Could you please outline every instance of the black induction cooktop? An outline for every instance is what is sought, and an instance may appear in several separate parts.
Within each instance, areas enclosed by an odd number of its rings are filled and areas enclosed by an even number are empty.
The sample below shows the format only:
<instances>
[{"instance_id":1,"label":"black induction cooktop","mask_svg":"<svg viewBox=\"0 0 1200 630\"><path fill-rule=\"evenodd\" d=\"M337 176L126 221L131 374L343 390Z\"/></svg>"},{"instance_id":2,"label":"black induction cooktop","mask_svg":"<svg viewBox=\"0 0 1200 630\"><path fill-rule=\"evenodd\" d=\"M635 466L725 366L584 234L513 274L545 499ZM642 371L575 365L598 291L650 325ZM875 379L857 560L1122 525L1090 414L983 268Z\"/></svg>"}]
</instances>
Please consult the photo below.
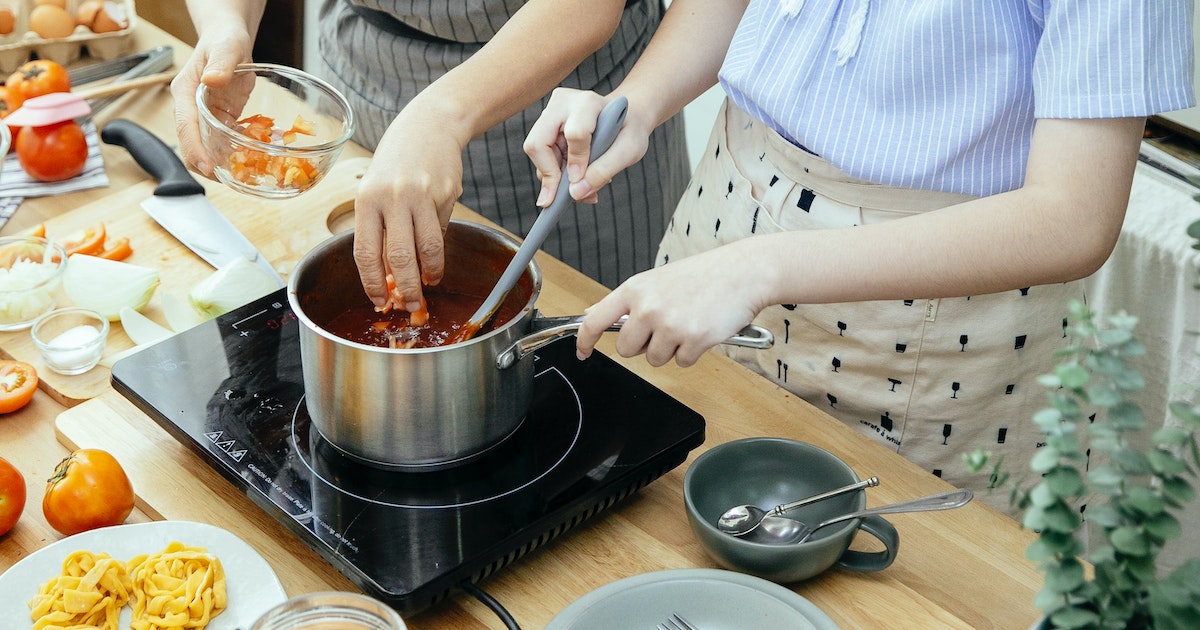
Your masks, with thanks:
<instances>
[{"instance_id":1,"label":"black induction cooktop","mask_svg":"<svg viewBox=\"0 0 1200 630\"><path fill-rule=\"evenodd\" d=\"M599 352L585 362L575 359L573 339L560 340L535 353L535 399L519 430L485 456L460 467L430 472L402 472L372 468L342 455L312 427L305 408L297 323L282 290L183 332L117 362L112 369L113 386L361 588L404 613L418 612L446 598L457 585L482 579L607 508L681 464L704 439L704 418Z\"/></svg>"}]
</instances>

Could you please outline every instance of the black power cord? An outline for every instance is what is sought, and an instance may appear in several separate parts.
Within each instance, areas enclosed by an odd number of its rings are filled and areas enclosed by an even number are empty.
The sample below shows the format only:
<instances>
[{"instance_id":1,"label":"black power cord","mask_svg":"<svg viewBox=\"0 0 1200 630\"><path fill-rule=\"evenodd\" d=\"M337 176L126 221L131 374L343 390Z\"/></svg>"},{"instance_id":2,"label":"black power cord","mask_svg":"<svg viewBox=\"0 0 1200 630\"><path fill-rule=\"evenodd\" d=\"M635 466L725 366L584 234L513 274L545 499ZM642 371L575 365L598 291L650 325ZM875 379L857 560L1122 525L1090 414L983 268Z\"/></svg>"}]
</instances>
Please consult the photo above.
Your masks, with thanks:
<instances>
[{"instance_id":1,"label":"black power cord","mask_svg":"<svg viewBox=\"0 0 1200 630\"><path fill-rule=\"evenodd\" d=\"M459 584L460 588L474 597L494 612L505 625L508 630L521 630L519 625L515 619L499 601L489 594L468 580Z\"/></svg>"}]
</instances>

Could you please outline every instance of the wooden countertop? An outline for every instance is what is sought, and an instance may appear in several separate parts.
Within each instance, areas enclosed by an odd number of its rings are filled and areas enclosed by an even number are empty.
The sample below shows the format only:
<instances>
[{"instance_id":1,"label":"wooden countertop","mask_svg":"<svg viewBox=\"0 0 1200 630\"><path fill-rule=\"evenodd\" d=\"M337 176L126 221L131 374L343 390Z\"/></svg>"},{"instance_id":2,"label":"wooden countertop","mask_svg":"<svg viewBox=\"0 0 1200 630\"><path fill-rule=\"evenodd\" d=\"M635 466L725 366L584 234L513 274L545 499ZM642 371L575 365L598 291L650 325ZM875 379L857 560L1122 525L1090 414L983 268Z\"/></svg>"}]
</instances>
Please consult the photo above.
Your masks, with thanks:
<instances>
[{"instance_id":1,"label":"wooden countertop","mask_svg":"<svg viewBox=\"0 0 1200 630\"><path fill-rule=\"evenodd\" d=\"M948 485L730 360L710 353L697 366L652 368L640 358L617 361L706 417L706 442L679 467L602 514L489 577L482 584L526 629L541 628L572 601L599 587L626 577L662 569L717 566L701 549L688 528L681 498L685 467L707 448L734 439L768 434L814 443L842 457L861 477L876 475L884 482L871 492L869 505L894 502L949 489ZM357 590L355 586L106 384L107 370L88 376L84 402L63 395L73 381L50 379L27 408L0 418L0 453L25 474L29 495L24 515L12 532L0 538L0 572L61 536L47 525L39 507L44 480L72 447L100 447L115 454L129 473L139 498L131 522L162 519L202 521L228 529L248 542L270 562L290 595L329 589ZM903 542L894 566L870 575L834 570L812 580L788 586L824 610L843 628L917 627L926 628L1027 628L1039 617L1032 603L1041 576L1023 554L1034 535L978 500L957 511L891 516ZM149 195L154 185L121 148L103 147L110 188L25 201L3 234L45 221L64 226L93 219L103 206L108 221L128 221L129 229L142 230L136 200ZM319 207L325 221L306 238L315 239L345 224L355 181L352 174L330 184L324 182L289 205L232 198L233 193L209 187L210 195L282 271L303 252L265 245L255 237L256 226ZM606 290L558 261L539 254L545 282L538 307L549 315L578 313ZM406 621L413 630L504 627L491 611L468 595L460 594ZM164 87L131 93L105 114L131 118L167 139L174 139L169 94ZM143 264L162 264L164 286L184 287L207 269L177 243L151 246L136 252ZM187 47L143 21L134 37L137 49L168 43L176 47L177 60L186 57ZM0 349L11 357L26 352L20 334L0 335ZM118 324L109 343L129 345ZM615 358L610 337L598 347ZM363 166L350 158L342 164L349 170ZM479 219L460 206L458 217ZM350 149L347 158L365 155L360 149Z\"/></svg>"}]
</instances>

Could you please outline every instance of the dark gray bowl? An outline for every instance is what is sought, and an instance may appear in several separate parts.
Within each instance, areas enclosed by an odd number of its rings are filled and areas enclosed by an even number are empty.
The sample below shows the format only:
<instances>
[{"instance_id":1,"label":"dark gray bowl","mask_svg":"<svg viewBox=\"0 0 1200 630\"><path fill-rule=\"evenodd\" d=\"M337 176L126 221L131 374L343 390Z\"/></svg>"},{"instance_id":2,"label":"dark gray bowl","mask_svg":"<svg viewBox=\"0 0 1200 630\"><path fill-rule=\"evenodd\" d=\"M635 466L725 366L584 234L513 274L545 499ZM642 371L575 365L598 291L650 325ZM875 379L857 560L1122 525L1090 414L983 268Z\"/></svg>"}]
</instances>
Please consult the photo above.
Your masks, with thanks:
<instances>
[{"instance_id":1,"label":"dark gray bowl","mask_svg":"<svg viewBox=\"0 0 1200 630\"><path fill-rule=\"evenodd\" d=\"M715 524L722 513L736 505L749 504L768 510L776 505L811 496L857 482L859 478L847 464L829 452L816 446L788 439L763 437L737 440L716 446L698 457L685 474L684 499L691 528L708 554L723 567L782 583L805 580L837 564L853 570L878 570L890 564L899 543L894 530L883 518L854 519L822 528L806 543L784 545L756 542L749 538L734 537L718 530ZM859 491L798 508L785 516L813 525L829 518L864 508L866 504L865 491ZM868 553L847 550L860 526L885 542L888 552Z\"/></svg>"}]
</instances>

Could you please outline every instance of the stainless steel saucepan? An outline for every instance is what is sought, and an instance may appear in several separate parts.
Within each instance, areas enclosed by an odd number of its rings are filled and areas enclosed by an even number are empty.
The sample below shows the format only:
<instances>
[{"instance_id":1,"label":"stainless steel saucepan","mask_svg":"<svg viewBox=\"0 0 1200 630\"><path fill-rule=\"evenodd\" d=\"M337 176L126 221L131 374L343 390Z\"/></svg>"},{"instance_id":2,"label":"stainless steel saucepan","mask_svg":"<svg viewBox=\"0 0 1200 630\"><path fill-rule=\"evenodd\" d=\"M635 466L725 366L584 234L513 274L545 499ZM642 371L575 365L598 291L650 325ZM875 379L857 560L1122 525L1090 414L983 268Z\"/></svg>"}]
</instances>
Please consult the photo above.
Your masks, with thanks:
<instances>
[{"instance_id":1,"label":"stainless steel saucepan","mask_svg":"<svg viewBox=\"0 0 1200 630\"><path fill-rule=\"evenodd\" d=\"M583 318L540 318L534 310L543 279L537 261L530 261L524 274L501 307L497 325L464 342L425 348L387 348L354 342L325 330L316 322L328 322L356 301L366 301L353 258L353 230L333 236L303 256L289 278L288 301L299 322L306 406L314 426L337 450L366 463L386 468L435 470L459 465L480 457L499 444L519 427L532 402L534 375L531 353L537 348L576 331ZM519 247L517 241L501 231L474 223L452 220L445 236L446 272L441 284L463 294L487 295ZM771 334L763 328L750 327L726 342L761 348L771 346Z\"/></svg>"}]
</instances>

